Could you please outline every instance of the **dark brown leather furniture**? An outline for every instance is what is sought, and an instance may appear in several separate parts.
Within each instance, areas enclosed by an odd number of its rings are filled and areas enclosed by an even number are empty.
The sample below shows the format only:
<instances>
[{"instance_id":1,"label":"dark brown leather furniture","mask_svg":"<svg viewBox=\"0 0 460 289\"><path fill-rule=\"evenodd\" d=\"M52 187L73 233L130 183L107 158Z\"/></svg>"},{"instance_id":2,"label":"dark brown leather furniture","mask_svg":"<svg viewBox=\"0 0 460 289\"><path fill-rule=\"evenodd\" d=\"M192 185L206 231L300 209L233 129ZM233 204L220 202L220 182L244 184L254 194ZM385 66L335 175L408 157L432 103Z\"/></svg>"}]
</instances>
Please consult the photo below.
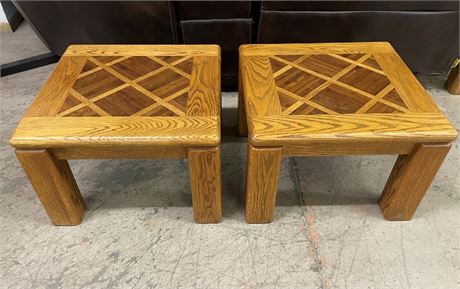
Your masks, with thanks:
<instances>
[{"instance_id":1,"label":"dark brown leather furniture","mask_svg":"<svg viewBox=\"0 0 460 289\"><path fill-rule=\"evenodd\" d=\"M236 83L236 73L238 69L238 49L239 45L252 42L253 32L253 20L251 16L251 1L240 1L236 2L226 1L210 1L206 2L202 1L197 2L193 1L180 1L175 3L177 4L177 13L179 20L183 42L187 44L217 44L221 46L222 68L222 82L223 86L230 86Z\"/></svg>"},{"instance_id":2,"label":"dark brown leather furniture","mask_svg":"<svg viewBox=\"0 0 460 289\"><path fill-rule=\"evenodd\" d=\"M28 1L15 3L54 53L60 55L69 44L74 43L217 43L222 49L223 87L236 86L237 81L238 45L245 43L376 41L390 41L414 72L425 73L442 73L448 71L451 63L459 56L459 1L337 1L269 1L255 2L245 1L231 2L227 1L131 2L42 2Z\"/></svg>"},{"instance_id":3,"label":"dark brown leather furniture","mask_svg":"<svg viewBox=\"0 0 460 289\"><path fill-rule=\"evenodd\" d=\"M459 2L451 1L368 1L363 2L343 1L328 2L324 1L284 2L277 2L263 1L259 25L258 42L263 43L315 42L374 41L387 41L391 43L413 71L427 73L439 73L447 70L454 59L458 56L459 44Z\"/></svg>"}]
</instances>

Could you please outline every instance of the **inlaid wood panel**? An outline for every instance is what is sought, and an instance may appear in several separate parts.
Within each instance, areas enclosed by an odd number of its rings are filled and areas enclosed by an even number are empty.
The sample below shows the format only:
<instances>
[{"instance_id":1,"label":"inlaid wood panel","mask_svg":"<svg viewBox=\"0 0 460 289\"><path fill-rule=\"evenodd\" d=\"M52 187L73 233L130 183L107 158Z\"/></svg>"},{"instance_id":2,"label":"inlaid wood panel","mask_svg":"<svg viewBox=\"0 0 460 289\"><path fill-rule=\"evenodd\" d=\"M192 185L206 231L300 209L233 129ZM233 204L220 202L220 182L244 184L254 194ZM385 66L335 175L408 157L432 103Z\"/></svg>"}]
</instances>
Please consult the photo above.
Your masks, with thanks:
<instances>
[{"instance_id":1,"label":"inlaid wood panel","mask_svg":"<svg viewBox=\"0 0 460 289\"><path fill-rule=\"evenodd\" d=\"M246 108L247 124L251 143L256 146L287 145L310 145L315 142L327 140L348 141L361 146L370 136L375 143L379 141L400 143L405 142L409 143L428 141L451 142L457 135L456 131L440 111L433 100L410 71L390 44L382 42L362 43L286 44L254 44L240 46L241 93L244 97L239 106ZM373 147L369 146L368 154L373 152ZM395 145L394 152L401 152Z\"/></svg>"},{"instance_id":2,"label":"inlaid wood panel","mask_svg":"<svg viewBox=\"0 0 460 289\"><path fill-rule=\"evenodd\" d=\"M389 43L365 43L285 44L253 44L240 46L240 68L239 131L244 133L247 127L249 144L248 155L246 193L246 220L250 223L263 223L271 221L275 205L280 160L282 156L327 156L385 154L400 154L380 201L380 206L387 220L407 220L411 218L446 155L451 143L457 136L457 131L440 111L434 102Z\"/></svg>"},{"instance_id":3,"label":"inlaid wood panel","mask_svg":"<svg viewBox=\"0 0 460 289\"><path fill-rule=\"evenodd\" d=\"M129 56L112 57L104 56L89 57L59 110L57 116L67 117L90 116L181 116L185 114L190 82L191 73L193 65L193 57L185 56Z\"/></svg>"},{"instance_id":4,"label":"inlaid wood panel","mask_svg":"<svg viewBox=\"0 0 460 289\"><path fill-rule=\"evenodd\" d=\"M81 222L85 206L67 161L68 159L159 158L184 158L189 160L191 187L195 220L200 223L215 223L221 220L220 137L220 48L215 45L76 45L68 48L31 106L14 131L9 141L12 146L16 148L17 156L53 223L57 225L75 225Z\"/></svg>"},{"instance_id":5,"label":"inlaid wood panel","mask_svg":"<svg viewBox=\"0 0 460 289\"><path fill-rule=\"evenodd\" d=\"M122 147L132 142L141 146L184 145L215 146L220 140L220 48L215 45L185 45L181 46L161 45L78 45L69 47L61 58L56 68L11 137L10 143L17 147L39 148L58 147L62 148L83 146L96 147L108 145L115 147Z\"/></svg>"},{"instance_id":6,"label":"inlaid wood panel","mask_svg":"<svg viewBox=\"0 0 460 289\"><path fill-rule=\"evenodd\" d=\"M280 103L283 109L283 115L326 114L371 113L404 113L408 111L407 106L397 90L392 85L389 79L371 54L354 53L356 54L322 54L300 55L276 55L270 56L270 61L276 86L279 93Z\"/></svg>"}]
</instances>

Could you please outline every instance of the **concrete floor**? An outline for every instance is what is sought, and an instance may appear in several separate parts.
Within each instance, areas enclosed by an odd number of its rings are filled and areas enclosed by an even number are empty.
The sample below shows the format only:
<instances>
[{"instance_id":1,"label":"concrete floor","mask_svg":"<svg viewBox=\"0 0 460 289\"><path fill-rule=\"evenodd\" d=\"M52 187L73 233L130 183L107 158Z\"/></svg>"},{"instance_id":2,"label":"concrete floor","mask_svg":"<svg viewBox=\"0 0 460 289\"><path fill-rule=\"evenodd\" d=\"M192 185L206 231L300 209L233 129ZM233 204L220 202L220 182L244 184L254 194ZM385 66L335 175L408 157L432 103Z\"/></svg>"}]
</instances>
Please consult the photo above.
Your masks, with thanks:
<instances>
[{"instance_id":1,"label":"concrete floor","mask_svg":"<svg viewBox=\"0 0 460 289\"><path fill-rule=\"evenodd\" d=\"M0 79L0 130L1 134L0 153L0 288L270 288L418 288L460 288L460 206L459 141L456 142L412 221L406 222L389 222L384 220L376 204L396 156L289 158L283 160L274 222L266 225L249 225L244 222L242 209L246 154L245 140L234 136L236 93L224 93L223 184L223 222L215 225L198 225L193 222L186 161L172 160L137 161L133 160L72 161L71 165L88 207L82 225L74 227L56 227L51 225L7 142L10 133L55 66L51 65ZM460 96L450 95L443 89L443 77L419 77L422 82L456 127L460 127ZM2 44L1 60L17 58L23 49L15 52L10 41L6 50ZM44 47L28 38L13 45L24 43L39 50ZM13 36L1 35L3 41Z\"/></svg>"}]
</instances>

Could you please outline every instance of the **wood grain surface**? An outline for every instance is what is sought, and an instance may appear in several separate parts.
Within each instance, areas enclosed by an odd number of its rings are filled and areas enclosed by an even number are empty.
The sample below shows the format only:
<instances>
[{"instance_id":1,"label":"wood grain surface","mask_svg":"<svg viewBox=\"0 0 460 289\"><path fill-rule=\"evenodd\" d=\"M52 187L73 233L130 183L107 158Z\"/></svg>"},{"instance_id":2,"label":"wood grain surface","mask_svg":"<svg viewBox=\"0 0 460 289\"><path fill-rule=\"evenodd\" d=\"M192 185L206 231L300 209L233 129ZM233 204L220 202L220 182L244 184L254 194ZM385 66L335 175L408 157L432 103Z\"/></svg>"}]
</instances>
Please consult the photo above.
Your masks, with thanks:
<instances>
[{"instance_id":1,"label":"wood grain surface","mask_svg":"<svg viewBox=\"0 0 460 289\"><path fill-rule=\"evenodd\" d=\"M242 88L241 71L239 73L239 79L238 100L237 119L238 135L241 137L247 137L248 132L247 123L247 119L245 105L245 101L244 92Z\"/></svg>"},{"instance_id":2,"label":"wood grain surface","mask_svg":"<svg viewBox=\"0 0 460 289\"><path fill-rule=\"evenodd\" d=\"M221 187L221 162L220 147L213 148L188 148L188 155L189 169L192 197L192 201L195 221L198 223L217 223L221 221L222 214Z\"/></svg>"},{"instance_id":3,"label":"wood grain surface","mask_svg":"<svg viewBox=\"0 0 460 289\"><path fill-rule=\"evenodd\" d=\"M282 148L256 148L249 144L248 149L247 175L246 188L245 213L245 218L248 223L267 223L272 221L275 205L279 174L280 170L282 152Z\"/></svg>"},{"instance_id":4,"label":"wood grain surface","mask_svg":"<svg viewBox=\"0 0 460 289\"><path fill-rule=\"evenodd\" d=\"M45 148L68 147L108 147L181 145L186 146L217 146L220 142L220 122L218 117L96 117L79 117L77 124L74 118L43 118L25 118L19 123L10 140L10 144L17 148L27 148L40 147Z\"/></svg>"},{"instance_id":5,"label":"wood grain surface","mask_svg":"<svg viewBox=\"0 0 460 289\"><path fill-rule=\"evenodd\" d=\"M125 146L109 147L75 147L53 148L49 150L52 155L58 159L66 160L71 159L187 159L187 148L184 146L175 146L171 145L163 146L150 146L148 147L144 146L138 147L130 145Z\"/></svg>"},{"instance_id":6,"label":"wood grain surface","mask_svg":"<svg viewBox=\"0 0 460 289\"><path fill-rule=\"evenodd\" d=\"M252 133L251 143L258 146L262 146L296 144L300 145L316 141L369 143L381 141L392 141L397 142L406 141L414 142L449 142L455 139L457 135L456 131L442 114L350 114L344 115L308 115L256 117L252 119Z\"/></svg>"},{"instance_id":7,"label":"wood grain surface","mask_svg":"<svg viewBox=\"0 0 460 289\"><path fill-rule=\"evenodd\" d=\"M300 43L296 44L250 44L240 45L239 52L241 56L284 55L294 55L317 54L333 53L340 54L346 54L367 53L371 52L376 53L387 53L392 51L392 48L390 44L386 42L354 42L349 43L325 43L303 44Z\"/></svg>"},{"instance_id":8,"label":"wood grain surface","mask_svg":"<svg viewBox=\"0 0 460 289\"><path fill-rule=\"evenodd\" d=\"M282 146L283 155L292 157L299 156L336 156L359 155L377 155L400 154L407 154L411 152L415 146L413 142L403 142L391 140L387 141L363 141L333 142L326 140L322 141L314 141L307 143L303 143L299 145L292 144L287 144Z\"/></svg>"},{"instance_id":9,"label":"wood grain surface","mask_svg":"<svg viewBox=\"0 0 460 289\"><path fill-rule=\"evenodd\" d=\"M393 52L388 54L376 54L376 59L380 64L392 83L398 90L409 108L409 111L414 113L419 112L435 113L440 111L433 99L426 91L407 66L397 53Z\"/></svg>"},{"instance_id":10,"label":"wood grain surface","mask_svg":"<svg viewBox=\"0 0 460 289\"><path fill-rule=\"evenodd\" d=\"M88 58L81 56L79 57L62 57L45 84L27 111L24 117L43 116L54 116L64 101L65 97L77 78L79 73Z\"/></svg>"},{"instance_id":11,"label":"wood grain surface","mask_svg":"<svg viewBox=\"0 0 460 289\"><path fill-rule=\"evenodd\" d=\"M270 63L268 57L259 56L248 58L244 58L241 60L242 68L244 72L242 76L244 85L243 86L244 95L249 95L245 99L245 108L249 111L249 115L253 116L274 115L281 114L281 106L273 77Z\"/></svg>"},{"instance_id":12,"label":"wood grain surface","mask_svg":"<svg viewBox=\"0 0 460 289\"><path fill-rule=\"evenodd\" d=\"M71 45L66 51L43 88L11 136L9 144L18 149L17 154L35 189L54 224L65 225L79 224L83 214L84 204L66 159L188 158L195 220L200 223L219 222L221 218L220 133L220 48L216 45Z\"/></svg>"},{"instance_id":13,"label":"wood grain surface","mask_svg":"<svg viewBox=\"0 0 460 289\"><path fill-rule=\"evenodd\" d=\"M88 147L105 147L122 148L129 145L161 147L167 145L198 146L216 146L220 141L220 48L214 45L74 45L69 47L47 82L10 139L12 145L19 148L70 148L83 147L80 154L74 148L70 154L95 157L95 154L88 154ZM107 151L101 151L103 157L107 157ZM175 151L170 155L178 155Z\"/></svg>"},{"instance_id":14,"label":"wood grain surface","mask_svg":"<svg viewBox=\"0 0 460 289\"><path fill-rule=\"evenodd\" d=\"M438 170L442 164L452 144L422 144L417 146L411 154L399 156L396 162L385 187L382 194L379 204L385 219L398 221L409 220L412 218L417 208L433 180Z\"/></svg>"},{"instance_id":15,"label":"wood grain surface","mask_svg":"<svg viewBox=\"0 0 460 289\"><path fill-rule=\"evenodd\" d=\"M111 57L108 63L105 56L89 57L59 110L57 116L69 117L90 116L164 116L185 115L189 90L191 69L194 61L192 56L180 57L156 56ZM218 57L209 57L217 61ZM206 65L202 73L206 74ZM217 97L213 95L211 99Z\"/></svg>"},{"instance_id":16,"label":"wood grain surface","mask_svg":"<svg viewBox=\"0 0 460 289\"><path fill-rule=\"evenodd\" d=\"M403 220L411 217L444 157L447 151L437 147L453 141L457 136L457 131L440 111L435 103L388 42L359 42L354 43L278 44L249 44L240 46L240 71L239 130L242 135L248 128L249 138L246 215L249 222L269 221L273 213L276 188L275 181L279 167L278 159L282 156L323 156L368 154L401 154L380 203L386 218ZM416 185L416 176L427 177Z\"/></svg>"},{"instance_id":17,"label":"wood grain surface","mask_svg":"<svg viewBox=\"0 0 460 289\"><path fill-rule=\"evenodd\" d=\"M48 215L54 225L76 225L80 224L84 213L85 204L67 161L55 159L47 150L16 150L16 154L20 162Z\"/></svg>"},{"instance_id":18,"label":"wood grain surface","mask_svg":"<svg viewBox=\"0 0 460 289\"><path fill-rule=\"evenodd\" d=\"M198 55L215 56L220 57L220 47L217 45L71 45L66 50L64 54L66 56L128 56L169 56Z\"/></svg>"},{"instance_id":19,"label":"wood grain surface","mask_svg":"<svg viewBox=\"0 0 460 289\"><path fill-rule=\"evenodd\" d=\"M189 96L188 99L186 116L220 116L221 106L220 75L220 60L215 57L195 56L192 71L192 78L190 84Z\"/></svg>"},{"instance_id":20,"label":"wood grain surface","mask_svg":"<svg viewBox=\"0 0 460 289\"><path fill-rule=\"evenodd\" d=\"M446 85L446 89L452 94L460 94L460 76L459 72L460 68L460 64L456 64L458 65L452 69L447 80Z\"/></svg>"}]
</instances>

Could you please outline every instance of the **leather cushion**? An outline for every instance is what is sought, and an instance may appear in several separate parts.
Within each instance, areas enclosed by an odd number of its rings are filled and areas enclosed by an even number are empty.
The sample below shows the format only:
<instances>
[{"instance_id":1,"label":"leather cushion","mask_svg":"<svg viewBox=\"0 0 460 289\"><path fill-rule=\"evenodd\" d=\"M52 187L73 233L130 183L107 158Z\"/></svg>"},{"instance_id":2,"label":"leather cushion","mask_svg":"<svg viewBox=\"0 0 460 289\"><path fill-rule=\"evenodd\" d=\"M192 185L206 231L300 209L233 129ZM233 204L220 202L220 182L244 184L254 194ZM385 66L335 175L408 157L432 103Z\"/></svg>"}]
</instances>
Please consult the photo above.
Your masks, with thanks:
<instances>
[{"instance_id":1,"label":"leather cushion","mask_svg":"<svg viewBox=\"0 0 460 289\"><path fill-rule=\"evenodd\" d=\"M294 11L459 11L459 5L458 1L423 1L418 0L402 1L361 1L338 0L334 1L263 1L262 6L262 10Z\"/></svg>"},{"instance_id":2,"label":"leather cushion","mask_svg":"<svg viewBox=\"0 0 460 289\"><path fill-rule=\"evenodd\" d=\"M121 2L83 2L51 1L47 2L35 1L21 1L14 3L54 53L61 55L69 44L153 44L178 43L177 27L173 7L167 1L157 2L139 2L135 1Z\"/></svg>"},{"instance_id":3,"label":"leather cushion","mask_svg":"<svg viewBox=\"0 0 460 289\"><path fill-rule=\"evenodd\" d=\"M251 9L251 2L249 1L180 1L176 2L176 3L180 20L213 19L240 18L246 18L250 17Z\"/></svg>"},{"instance_id":4,"label":"leather cushion","mask_svg":"<svg viewBox=\"0 0 460 289\"><path fill-rule=\"evenodd\" d=\"M261 15L258 39L258 43L281 43L298 42L313 43L317 42L384 41L390 42L414 72L429 73L439 73L447 70L452 60L459 55L459 28L457 24L459 19L459 12L394 12L390 11L368 12L303 12L263 11Z\"/></svg>"},{"instance_id":5,"label":"leather cushion","mask_svg":"<svg viewBox=\"0 0 460 289\"><path fill-rule=\"evenodd\" d=\"M213 20L195 20L181 21L182 33L184 44L217 44L221 46L222 51L237 51L240 44L251 43L252 32L251 34L252 26L252 19L215 19Z\"/></svg>"}]
</instances>

